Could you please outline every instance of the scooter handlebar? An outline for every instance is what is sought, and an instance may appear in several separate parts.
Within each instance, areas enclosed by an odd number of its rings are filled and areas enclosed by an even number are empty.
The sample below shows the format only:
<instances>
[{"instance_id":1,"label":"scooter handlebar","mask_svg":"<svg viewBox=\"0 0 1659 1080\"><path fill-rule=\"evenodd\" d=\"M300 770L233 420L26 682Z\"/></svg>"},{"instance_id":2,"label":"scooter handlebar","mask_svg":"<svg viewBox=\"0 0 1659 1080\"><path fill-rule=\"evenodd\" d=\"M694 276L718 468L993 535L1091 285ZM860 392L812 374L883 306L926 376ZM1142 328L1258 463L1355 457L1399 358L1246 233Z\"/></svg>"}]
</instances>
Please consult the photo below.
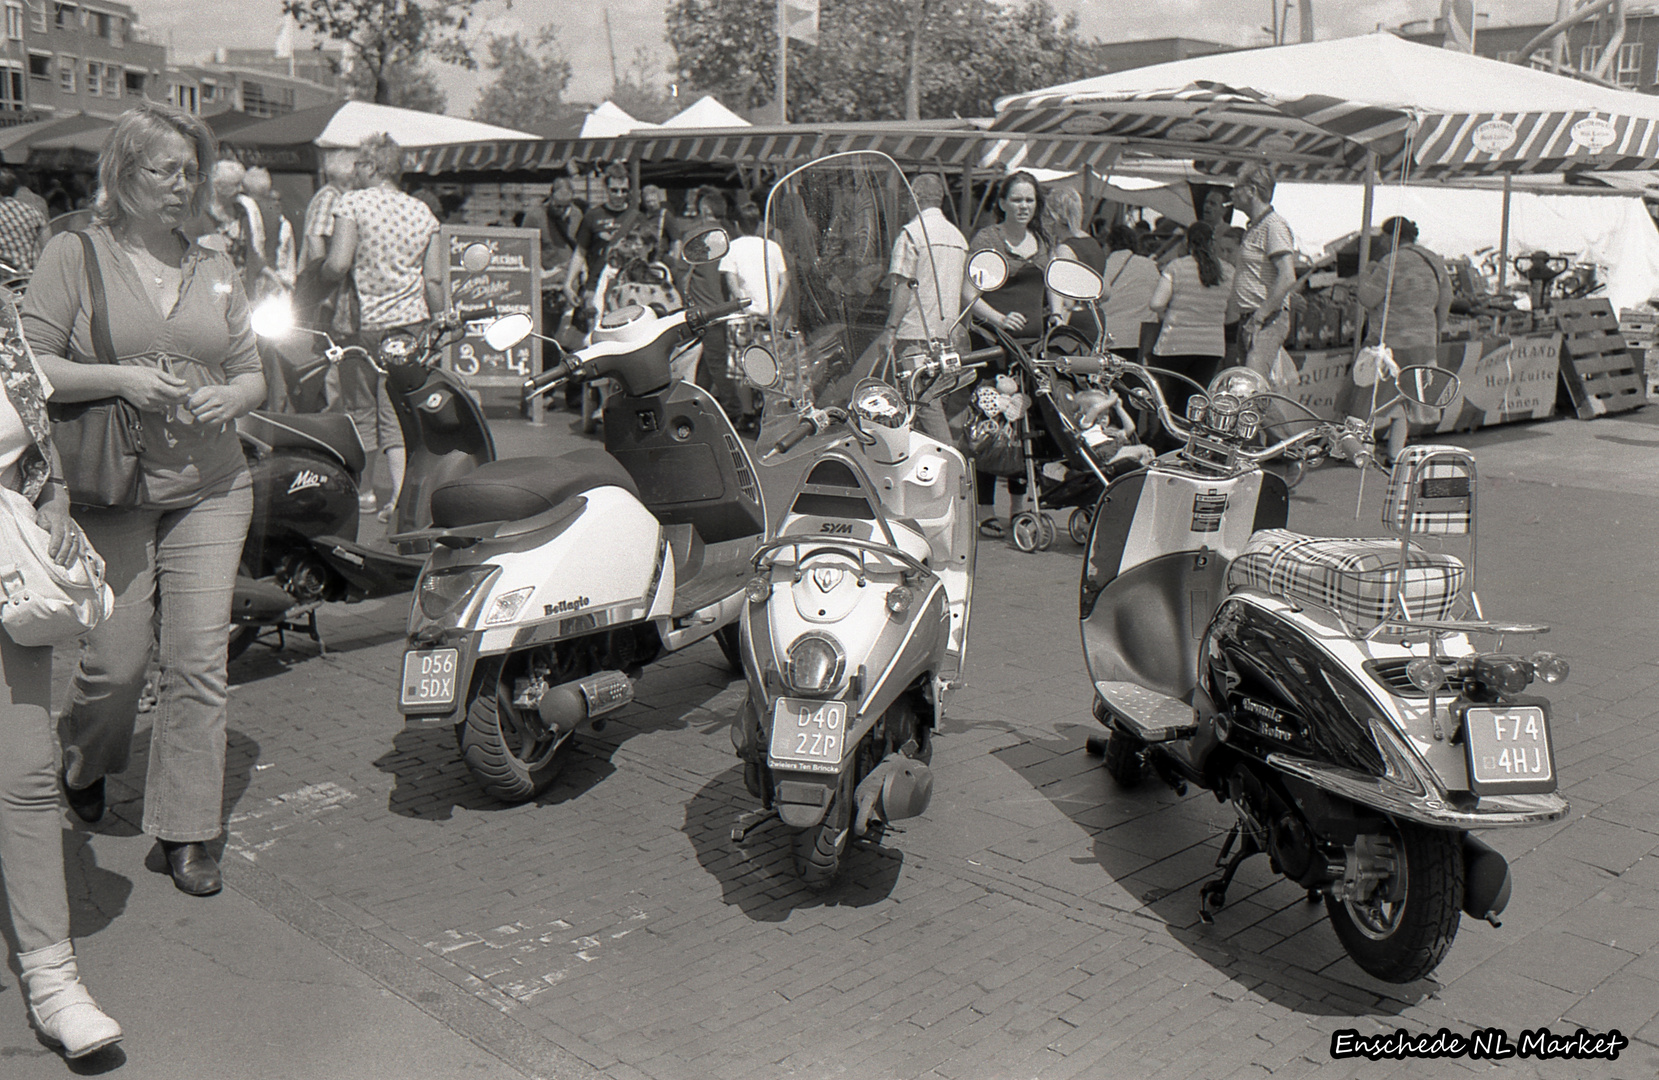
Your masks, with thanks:
<instances>
[{"instance_id":1,"label":"scooter handlebar","mask_svg":"<svg viewBox=\"0 0 1659 1080\"><path fill-rule=\"evenodd\" d=\"M772 449L772 453L781 455L787 453L815 431L817 425L809 420L803 420L795 430L778 441Z\"/></svg>"},{"instance_id":2,"label":"scooter handlebar","mask_svg":"<svg viewBox=\"0 0 1659 1080\"><path fill-rule=\"evenodd\" d=\"M741 298L707 308L693 308L688 310L687 322L696 328L701 328L716 320L742 311L749 307L752 301L748 298Z\"/></svg>"},{"instance_id":3,"label":"scooter handlebar","mask_svg":"<svg viewBox=\"0 0 1659 1080\"><path fill-rule=\"evenodd\" d=\"M986 348L973 351L961 356L961 362L963 366L979 366L999 358L1005 353L1001 346L992 346Z\"/></svg>"},{"instance_id":4,"label":"scooter handlebar","mask_svg":"<svg viewBox=\"0 0 1659 1080\"><path fill-rule=\"evenodd\" d=\"M572 372L572 365L567 361L559 364L538 376L525 380L523 387L523 392L526 398L539 393L568 378Z\"/></svg>"}]
</instances>

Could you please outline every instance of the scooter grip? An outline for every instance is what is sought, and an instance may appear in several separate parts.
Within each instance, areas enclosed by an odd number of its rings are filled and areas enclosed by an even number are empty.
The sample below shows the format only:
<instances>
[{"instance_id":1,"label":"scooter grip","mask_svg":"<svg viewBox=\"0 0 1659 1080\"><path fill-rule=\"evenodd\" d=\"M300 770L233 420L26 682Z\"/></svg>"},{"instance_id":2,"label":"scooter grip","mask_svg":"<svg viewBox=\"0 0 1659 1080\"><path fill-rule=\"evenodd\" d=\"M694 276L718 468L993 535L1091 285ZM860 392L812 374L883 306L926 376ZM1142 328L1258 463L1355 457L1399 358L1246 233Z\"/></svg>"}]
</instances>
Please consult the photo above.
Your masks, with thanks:
<instances>
[{"instance_id":1,"label":"scooter grip","mask_svg":"<svg viewBox=\"0 0 1659 1080\"><path fill-rule=\"evenodd\" d=\"M1104 361L1099 357L1077 356L1062 359L1056 365L1067 374L1080 375L1095 375L1102 374L1105 369Z\"/></svg>"},{"instance_id":2,"label":"scooter grip","mask_svg":"<svg viewBox=\"0 0 1659 1080\"><path fill-rule=\"evenodd\" d=\"M693 308L688 315L688 322L699 327L704 326L716 319L739 312L750 306L751 300L747 298L741 298L707 308Z\"/></svg>"},{"instance_id":3,"label":"scooter grip","mask_svg":"<svg viewBox=\"0 0 1659 1080\"><path fill-rule=\"evenodd\" d=\"M1004 352L1001 346L993 346L970 352L961 357L961 361L964 366L976 366L1000 358Z\"/></svg>"},{"instance_id":4,"label":"scooter grip","mask_svg":"<svg viewBox=\"0 0 1659 1080\"><path fill-rule=\"evenodd\" d=\"M523 392L525 396L533 395L562 380L569 377L571 370L569 363L561 363L539 375L525 381L523 385Z\"/></svg>"},{"instance_id":5,"label":"scooter grip","mask_svg":"<svg viewBox=\"0 0 1659 1080\"><path fill-rule=\"evenodd\" d=\"M809 421L804 421L791 433L778 441L774 446L772 452L780 455L787 453L800 443L814 431L814 425Z\"/></svg>"},{"instance_id":6,"label":"scooter grip","mask_svg":"<svg viewBox=\"0 0 1659 1080\"><path fill-rule=\"evenodd\" d=\"M476 307L464 307L457 305L455 311L456 318L463 322L473 322L487 319L493 321L500 317L495 305L489 304Z\"/></svg>"},{"instance_id":7,"label":"scooter grip","mask_svg":"<svg viewBox=\"0 0 1659 1080\"><path fill-rule=\"evenodd\" d=\"M1339 441L1339 448L1342 456L1362 465L1367 464L1371 457L1369 450L1357 436L1352 434L1345 434Z\"/></svg>"}]
</instances>

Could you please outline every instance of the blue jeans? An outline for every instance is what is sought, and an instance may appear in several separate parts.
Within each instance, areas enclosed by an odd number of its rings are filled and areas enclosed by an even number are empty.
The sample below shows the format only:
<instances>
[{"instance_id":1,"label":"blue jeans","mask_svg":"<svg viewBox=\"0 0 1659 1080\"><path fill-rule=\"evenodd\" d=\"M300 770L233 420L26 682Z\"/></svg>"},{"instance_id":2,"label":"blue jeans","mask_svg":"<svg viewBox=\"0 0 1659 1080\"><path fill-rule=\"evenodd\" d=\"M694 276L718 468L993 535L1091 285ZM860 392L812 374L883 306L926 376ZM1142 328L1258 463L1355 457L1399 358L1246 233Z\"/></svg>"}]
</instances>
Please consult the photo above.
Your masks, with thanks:
<instances>
[{"instance_id":1,"label":"blue jeans","mask_svg":"<svg viewBox=\"0 0 1659 1080\"><path fill-rule=\"evenodd\" d=\"M0 872L4 877L7 901L20 950L29 953L69 938L69 907L65 889L63 855L63 819L55 768L57 756L48 709L51 687L52 648L18 646L0 629L0 797Z\"/></svg>"},{"instance_id":2,"label":"blue jeans","mask_svg":"<svg viewBox=\"0 0 1659 1080\"><path fill-rule=\"evenodd\" d=\"M79 508L75 517L106 562L106 579L116 594L113 614L84 638L69 705L60 722L67 785L76 789L126 769L137 717L137 705L154 642L160 642L158 700L154 711L142 828L159 839L185 842L210 840L221 833L227 709L226 654L235 577L252 512L252 483L244 472L232 488L210 494L194 505L178 509L113 511Z\"/></svg>"}]
</instances>

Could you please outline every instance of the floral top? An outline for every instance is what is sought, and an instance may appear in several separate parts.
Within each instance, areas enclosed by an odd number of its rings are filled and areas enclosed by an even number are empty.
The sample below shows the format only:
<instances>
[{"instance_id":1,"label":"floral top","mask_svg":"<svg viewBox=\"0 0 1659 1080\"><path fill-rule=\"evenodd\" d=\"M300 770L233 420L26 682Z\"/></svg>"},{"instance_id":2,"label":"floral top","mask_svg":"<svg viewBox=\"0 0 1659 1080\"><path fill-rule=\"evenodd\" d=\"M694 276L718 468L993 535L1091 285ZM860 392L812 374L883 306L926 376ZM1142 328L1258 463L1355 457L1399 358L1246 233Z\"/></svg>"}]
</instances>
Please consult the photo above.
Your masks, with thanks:
<instances>
[{"instance_id":1,"label":"floral top","mask_svg":"<svg viewBox=\"0 0 1659 1080\"><path fill-rule=\"evenodd\" d=\"M29 346L23 335L14 293L0 287L0 377L10 404L24 424L29 441L16 461L17 488L32 502L38 498L49 477L49 454L51 427L46 411L46 400L52 389L40 373Z\"/></svg>"}]
</instances>

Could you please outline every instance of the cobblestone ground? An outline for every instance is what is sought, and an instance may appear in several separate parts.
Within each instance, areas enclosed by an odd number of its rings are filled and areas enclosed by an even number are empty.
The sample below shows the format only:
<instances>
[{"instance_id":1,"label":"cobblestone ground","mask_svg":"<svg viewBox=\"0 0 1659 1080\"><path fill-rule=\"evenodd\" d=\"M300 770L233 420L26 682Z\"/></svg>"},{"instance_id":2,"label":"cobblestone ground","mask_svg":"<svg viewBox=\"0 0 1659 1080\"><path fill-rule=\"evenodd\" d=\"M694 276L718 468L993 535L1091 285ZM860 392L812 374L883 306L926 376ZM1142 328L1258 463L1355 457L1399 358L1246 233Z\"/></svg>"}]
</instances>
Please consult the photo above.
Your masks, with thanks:
<instances>
[{"instance_id":1,"label":"cobblestone ground","mask_svg":"<svg viewBox=\"0 0 1659 1080\"><path fill-rule=\"evenodd\" d=\"M1516 891L1501 929L1467 920L1434 978L1401 987L1373 981L1344 956L1322 911L1256 859L1244 867L1213 927L1197 919L1197 886L1210 875L1232 812L1203 793L1180 797L1156 783L1120 792L1083 746L1094 725L1074 617L1080 549L1066 541L1037 556L986 543L980 553L968 679L935 746L936 795L927 814L848 856L841 884L819 895L797 884L785 830L768 825L737 845L728 836L737 814L751 808L727 731L744 689L707 642L649 669L633 705L583 742L545 798L510 808L482 795L459 760L452 729L406 729L394 707L405 608L397 601L330 609L323 622L329 653L302 642L280 653L257 647L234 667L227 879L299 924L327 927L332 946L530 1074L662 1080L804 1077L933 1078L1464 1076L1654 1077L1659 1067L1659 709L1659 594L1648 559L1659 518L1655 495L1512 479L1491 468L1482 501L1482 593L1490 614L1555 624L1548 643L1572 659L1572 678L1553 691L1557 761L1572 813L1552 827L1485 834L1512 862ZM1331 1061L1332 1032L1436 1031L1486 1028L1618 1029L1635 1042L1614 1062ZM1294 494L1293 528L1376 535L1377 484L1355 522L1353 470L1321 470ZM145 765L141 754L111 793L131 802ZM1629 437L1656 446L1654 426L1625 425Z\"/></svg>"}]
</instances>

